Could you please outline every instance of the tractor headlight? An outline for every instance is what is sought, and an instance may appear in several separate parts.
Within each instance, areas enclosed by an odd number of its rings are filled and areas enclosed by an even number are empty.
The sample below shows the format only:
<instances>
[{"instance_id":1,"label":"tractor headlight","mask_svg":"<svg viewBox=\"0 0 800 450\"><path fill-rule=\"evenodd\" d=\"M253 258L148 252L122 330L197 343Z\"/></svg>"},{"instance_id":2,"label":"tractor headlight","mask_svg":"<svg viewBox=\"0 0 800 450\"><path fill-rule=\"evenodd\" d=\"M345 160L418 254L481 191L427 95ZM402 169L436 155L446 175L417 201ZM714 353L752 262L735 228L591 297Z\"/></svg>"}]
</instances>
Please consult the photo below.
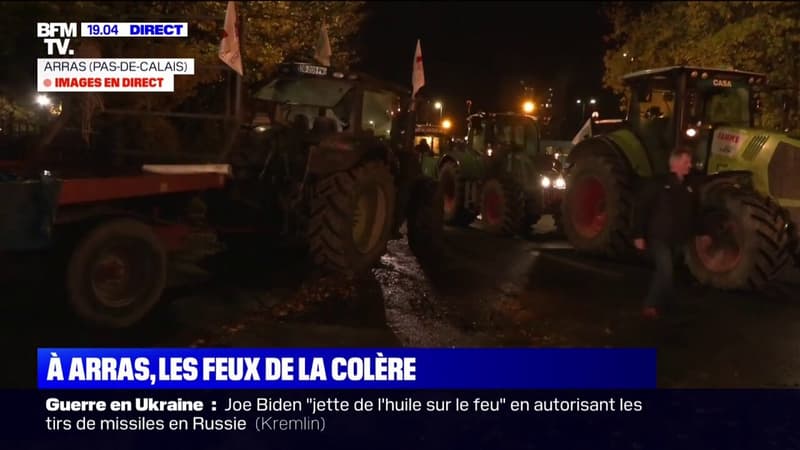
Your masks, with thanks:
<instances>
[{"instance_id":1,"label":"tractor headlight","mask_svg":"<svg viewBox=\"0 0 800 450\"><path fill-rule=\"evenodd\" d=\"M566 183L565 179L561 176L560 176L555 180L554 185L556 189L562 190L566 188Z\"/></svg>"},{"instance_id":2,"label":"tractor headlight","mask_svg":"<svg viewBox=\"0 0 800 450\"><path fill-rule=\"evenodd\" d=\"M549 177L545 176L541 178L541 186L544 188L549 188L551 185L551 181Z\"/></svg>"}]
</instances>

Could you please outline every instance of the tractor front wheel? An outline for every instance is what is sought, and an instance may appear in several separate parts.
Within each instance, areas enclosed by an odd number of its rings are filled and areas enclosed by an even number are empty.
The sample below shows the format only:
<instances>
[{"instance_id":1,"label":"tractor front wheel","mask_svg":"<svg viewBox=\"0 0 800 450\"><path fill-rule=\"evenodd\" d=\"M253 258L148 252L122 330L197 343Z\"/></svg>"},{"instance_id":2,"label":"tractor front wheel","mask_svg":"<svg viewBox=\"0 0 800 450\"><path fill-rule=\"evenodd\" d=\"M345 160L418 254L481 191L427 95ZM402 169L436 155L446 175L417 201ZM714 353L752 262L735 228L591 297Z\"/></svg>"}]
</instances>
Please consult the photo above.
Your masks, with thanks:
<instances>
[{"instance_id":1,"label":"tractor front wheel","mask_svg":"<svg viewBox=\"0 0 800 450\"><path fill-rule=\"evenodd\" d=\"M524 194L520 187L512 180L492 178L485 181L482 188L481 197L481 214L485 230L493 234L512 235L525 233L526 223L530 228L530 223L525 220Z\"/></svg>"},{"instance_id":2,"label":"tractor front wheel","mask_svg":"<svg viewBox=\"0 0 800 450\"><path fill-rule=\"evenodd\" d=\"M634 199L633 191L631 185L632 177L618 158L602 155L591 155L579 158L570 172L562 207L561 225L570 243L579 251L616 256L623 254L630 248L629 241L630 220Z\"/></svg>"},{"instance_id":3,"label":"tractor front wheel","mask_svg":"<svg viewBox=\"0 0 800 450\"><path fill-rule=\"evenodd\" d=\"M373 266L385 252L392 228L396 198L393 177L387 165L381 161L371 161L347 171L336 173L325 178L316 186L312 203L308 240L314 263L325 270L349 276L359 275Z\"/></svg>"},{"instance_id":4,"label":"tractor front wheel","mask_svg":"<svg viewBox=\"0 0 800 450\"><path fill-rule=\"evenodd\" d=\"M777 204L751 190L727 186L709 195L704 206L706 223L712 225L707 238L700 237L693 240L688 246L686 254L687 264L691 272L700 283L722 290L760 290L779 273L790 260L789 237L785 221Z\"/></svg>"}]
</instances>

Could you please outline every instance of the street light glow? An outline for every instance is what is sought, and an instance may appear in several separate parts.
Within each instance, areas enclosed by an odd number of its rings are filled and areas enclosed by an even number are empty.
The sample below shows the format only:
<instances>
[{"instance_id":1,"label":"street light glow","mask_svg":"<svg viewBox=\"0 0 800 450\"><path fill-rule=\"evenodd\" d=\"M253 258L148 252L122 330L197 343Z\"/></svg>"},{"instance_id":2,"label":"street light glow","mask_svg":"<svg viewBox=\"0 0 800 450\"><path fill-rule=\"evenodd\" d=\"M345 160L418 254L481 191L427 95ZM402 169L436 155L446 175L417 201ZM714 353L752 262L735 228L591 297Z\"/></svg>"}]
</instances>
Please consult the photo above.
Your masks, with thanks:
<instances>
[{"instance_id":1,"label":"street light glow","mask_svg":"<svg viewBox=\"0 0 800 450\"><path fill-rule=\"evenodd\" d=\"M446 130L450 129L452 126L452 124L450 120L448 119L446 119L442 121L442 127Z\"/></svg>"},{"instance_id":2,"label":"street light glow","mask_svg":"<svg viewBox=\"0 0 800 450\"><path fill-rule=\"evenodd\" d=\"M532 113L535 109L535 104L531 101L525 101L523 105L523 109L525 113Z\"/></svg>"},{"instance_id":3,"label":"street light glow","mask_svg":"<svg viewBox=\"0 0 800 450\"><path fill-rule=\"evenodd\" d=\"M434 105L435 109L440 110L441 110L443 105L442 104L441 102L437 101Z\"/></svg>"},{"instance_id":4,"label":"street light glow","mask_svg":"<svg viewBox=\"0 0 800 450\"><path fill-rule=\"evenodd\" d=\"M579 98L577 101L576 99L576 104L581 104L582 102Z\"/></svg>"},{"instance_id":5,"label":"street light glow","mask_svg":"<svg viewBox=\"0 0 800 450\"><path fill-rule=\"evenodd\" d=\"M594 105L595 103L596 105L596 100L594 99L590 99L590 104Z\"/></svg>"},{"instance_id":6,"label":"street light glow","mask_svg":"<svg viewBox=\"0 0 800 450\"><path fill-rule=\"evenodd\" d=\"M52 105L51 104L51 100L48 96L43 94L39 94L36 98L36 103L40 106L44 107Z\"/></svg>"}]
</instances>

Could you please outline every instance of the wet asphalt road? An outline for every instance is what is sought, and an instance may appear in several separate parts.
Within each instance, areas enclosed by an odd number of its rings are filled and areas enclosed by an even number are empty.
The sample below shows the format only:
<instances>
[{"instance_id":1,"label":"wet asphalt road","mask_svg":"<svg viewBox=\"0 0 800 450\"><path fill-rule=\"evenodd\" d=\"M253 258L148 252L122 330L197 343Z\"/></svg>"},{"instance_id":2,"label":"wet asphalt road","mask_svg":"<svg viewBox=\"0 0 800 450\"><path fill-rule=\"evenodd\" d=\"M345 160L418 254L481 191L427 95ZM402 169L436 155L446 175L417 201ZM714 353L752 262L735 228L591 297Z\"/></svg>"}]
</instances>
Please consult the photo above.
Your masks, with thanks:
<instances>
[{"instance_id":1,"label":"wet asphalt road","mask_svg":"<svg viewBox=\"0 0 800 450\"><path fill-rule=\"evenodd\" d=\"M527 240L492 237L476 229L447 229L447 256L436 264L418 263L403 240L390 242L389 251L369 277L353 282L310 276L302 256L247 244L204 265L208 271L178 260L174 265L173 286L156 312L140 326L120 333L84 328L68 316L63 306L63 295L44 282L4 286L0 311L0 333L3 355L26 370L0 371L0 387L34 387L36 347L96 346L301 347L657 347L659 354L659 386L667 387L800 387L800 287L783 284L765 295L716 292L692 285L687 276L681 280L680 297L662 320L652 323L639 318L640 302L647 288L649 269L643 265L596 260L575 254L566 243L547 233L550 225L545 218L536 235Z\"/></svg>"}]
</instances>

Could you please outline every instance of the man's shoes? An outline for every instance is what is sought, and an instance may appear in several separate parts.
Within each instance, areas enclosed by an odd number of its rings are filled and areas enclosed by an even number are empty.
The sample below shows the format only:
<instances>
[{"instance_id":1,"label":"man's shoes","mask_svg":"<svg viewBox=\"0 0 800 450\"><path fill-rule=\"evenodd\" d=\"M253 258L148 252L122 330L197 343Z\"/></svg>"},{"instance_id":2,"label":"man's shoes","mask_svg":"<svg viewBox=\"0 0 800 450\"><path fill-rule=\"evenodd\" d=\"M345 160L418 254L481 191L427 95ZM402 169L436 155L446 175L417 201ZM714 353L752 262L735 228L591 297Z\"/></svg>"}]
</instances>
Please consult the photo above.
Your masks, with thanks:
<instances>
[{"instance_id":1,"label":"man's shoes","mask_svg":"<svg viewBox=\"0 0 800 450\"><path fill-rule=\"evenodd\" d=\"M659 313L656 307L644 307L642 310L642 317L649 320L654 320L659 318Z\"/></svg>"}]
</instances>

